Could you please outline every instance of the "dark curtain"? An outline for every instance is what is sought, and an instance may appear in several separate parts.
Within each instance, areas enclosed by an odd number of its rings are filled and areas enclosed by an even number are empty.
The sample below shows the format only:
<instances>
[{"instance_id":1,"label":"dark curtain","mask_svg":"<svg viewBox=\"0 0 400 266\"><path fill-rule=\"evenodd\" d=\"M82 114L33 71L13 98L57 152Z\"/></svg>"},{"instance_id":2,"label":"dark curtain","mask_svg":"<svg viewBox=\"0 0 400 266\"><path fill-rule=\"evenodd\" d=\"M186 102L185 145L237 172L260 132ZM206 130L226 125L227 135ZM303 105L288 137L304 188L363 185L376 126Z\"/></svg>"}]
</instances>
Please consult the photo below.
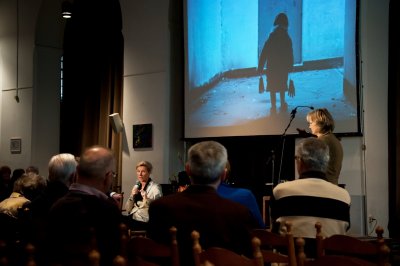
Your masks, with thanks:
<instances>
[{"instance_id":1,"label":"dark curtain","mask_svg":"<svg viewBox=\"0 0 400 266\"><path fill-rule=\"evenodd\" d=\"M122 90L123 56L122 16L119 0L74 0L72 18L67 20L64 36L63 73L64 84L61 105L60 151L71 153L78 156L84 148L92 145L99 144L113 149L117 156L118 162L118 171L120 172L120 166L121 134L113 134L109 121L109 115L117 111L122 117Z\"/></svg>"},{"instance_id":2,"label":"dark curtain","mask_svg":"<svg viewBox=\"0 0 400 266\"><path fill-rule=\"evenodd\" d=\"M400 239L400 142L400 105L398 104L399 100L400 78L400 56L399 52L400 44L398 33L398 26L400 22L398 12L400 11L398 1L392 0L389 4L389 67L388 90L388 130L389 134L388 138L389 154L389 223L388 227L389 231L389 236L392 238Z\"/></svg>"}]
</instances>

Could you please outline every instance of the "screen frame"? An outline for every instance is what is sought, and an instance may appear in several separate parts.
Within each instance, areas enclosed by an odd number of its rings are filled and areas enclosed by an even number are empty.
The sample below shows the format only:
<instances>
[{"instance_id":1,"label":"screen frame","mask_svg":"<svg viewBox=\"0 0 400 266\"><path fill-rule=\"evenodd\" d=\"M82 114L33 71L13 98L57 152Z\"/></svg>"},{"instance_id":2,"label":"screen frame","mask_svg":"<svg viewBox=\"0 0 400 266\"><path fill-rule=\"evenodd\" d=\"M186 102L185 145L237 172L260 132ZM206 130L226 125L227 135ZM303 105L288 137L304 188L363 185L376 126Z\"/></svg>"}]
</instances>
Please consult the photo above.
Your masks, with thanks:
<instances>
[{"instance_id":1,"label":"screen frame","mask_svg":"<svg viewBox=\"0 0 400 266\"><path fill-rule=\"evenodd\" d=\"M361 97L362 93L361 64L361 54L360 31L360 0L355 0L355 23L354 35L355 68L355 74L356 104L355 108L357 111L356 124L356 128L354 131L334 132L335 135L339 137L346 136L363 136L363 117ZM229 138L244 138L260 136L277 136L281 135L294 136L298 133L292 132L287 133L265 134L225 135L212 135L188 136L186 128L187 111L186 113L188 83L189 85L188 70L188 40L187 3L188 0L183 0L183 22L184 36L183 40L184 44L184 94L183 135L183 139L196 141L203 140ZM227 71L224 75L228 77L235 74L235 72L241 72L242 75L249 75L256 69L252 68L247 68L247 69ZM221 77L216 75L206 86L202 86L204 90L210 89ZM199 95L201 92L198 92Z\"/></svg>"}]
</instances>

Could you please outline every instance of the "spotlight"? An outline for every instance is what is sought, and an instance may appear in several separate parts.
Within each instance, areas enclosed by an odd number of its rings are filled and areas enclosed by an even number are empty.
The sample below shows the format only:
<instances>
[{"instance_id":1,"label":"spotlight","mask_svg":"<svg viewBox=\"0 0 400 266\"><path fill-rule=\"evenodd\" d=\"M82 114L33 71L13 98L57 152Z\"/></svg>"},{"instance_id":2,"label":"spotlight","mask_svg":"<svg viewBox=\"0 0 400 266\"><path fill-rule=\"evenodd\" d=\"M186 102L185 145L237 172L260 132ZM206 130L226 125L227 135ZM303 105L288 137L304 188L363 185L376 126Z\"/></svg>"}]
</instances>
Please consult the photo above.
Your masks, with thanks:
<instances>
[{"instance_id":1,"label":"spotlight","mask_svg":"<svg viewBox=\"0 0 400 266\"><path fill-rule=\"evenodd\" d=\"M68 1L64 1L62 4L62 17L66 19L71 18L72 16L72 3L71 3Z\"/></svg>"}]
</instances>

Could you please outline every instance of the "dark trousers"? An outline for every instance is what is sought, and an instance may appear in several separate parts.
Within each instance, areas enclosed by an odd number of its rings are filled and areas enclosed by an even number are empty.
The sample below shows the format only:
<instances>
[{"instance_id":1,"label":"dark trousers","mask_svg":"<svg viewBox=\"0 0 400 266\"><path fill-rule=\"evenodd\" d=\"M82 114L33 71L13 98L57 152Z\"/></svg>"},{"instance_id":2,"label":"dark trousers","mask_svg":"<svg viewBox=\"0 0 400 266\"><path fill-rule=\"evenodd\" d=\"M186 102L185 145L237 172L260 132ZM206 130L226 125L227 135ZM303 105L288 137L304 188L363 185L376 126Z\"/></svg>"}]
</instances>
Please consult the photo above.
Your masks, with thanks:
<instances>
[{"instance_id":1,"label":"dark trousers","mask_svg":"<svg viewBox=\"0 0 400 266\"><path fill-rule=\"evenodd\" d=\"M147 229L148 223L146 222L138 221L133 219L131 215L123 215L123 221L127 226L130 230L135 231L146 231Z\"/></svg>"}]
</instances>

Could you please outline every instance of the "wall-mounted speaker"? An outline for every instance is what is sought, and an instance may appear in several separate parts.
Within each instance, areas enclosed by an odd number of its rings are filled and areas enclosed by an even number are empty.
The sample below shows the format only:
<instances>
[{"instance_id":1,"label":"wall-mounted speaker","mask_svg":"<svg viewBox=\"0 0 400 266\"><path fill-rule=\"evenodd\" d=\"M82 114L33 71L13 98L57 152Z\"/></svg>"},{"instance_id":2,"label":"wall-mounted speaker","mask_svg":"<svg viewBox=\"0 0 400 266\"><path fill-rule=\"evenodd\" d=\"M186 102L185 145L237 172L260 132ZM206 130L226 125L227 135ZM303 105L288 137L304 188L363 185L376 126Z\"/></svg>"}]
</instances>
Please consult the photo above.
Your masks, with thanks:
<instances>
[{"instance_id":1,"label":"wall-mounted speaker","mask_svg":"<svg viewBox=\"0 0 400 266\"><path fill-rule=\"evenodd\" d=\"M124 127L123 122L119 114L120 113L114 113L110 115L109 116L111 125L115 133L119 133L123 131Z\"/></svg>"}]
</instances>

